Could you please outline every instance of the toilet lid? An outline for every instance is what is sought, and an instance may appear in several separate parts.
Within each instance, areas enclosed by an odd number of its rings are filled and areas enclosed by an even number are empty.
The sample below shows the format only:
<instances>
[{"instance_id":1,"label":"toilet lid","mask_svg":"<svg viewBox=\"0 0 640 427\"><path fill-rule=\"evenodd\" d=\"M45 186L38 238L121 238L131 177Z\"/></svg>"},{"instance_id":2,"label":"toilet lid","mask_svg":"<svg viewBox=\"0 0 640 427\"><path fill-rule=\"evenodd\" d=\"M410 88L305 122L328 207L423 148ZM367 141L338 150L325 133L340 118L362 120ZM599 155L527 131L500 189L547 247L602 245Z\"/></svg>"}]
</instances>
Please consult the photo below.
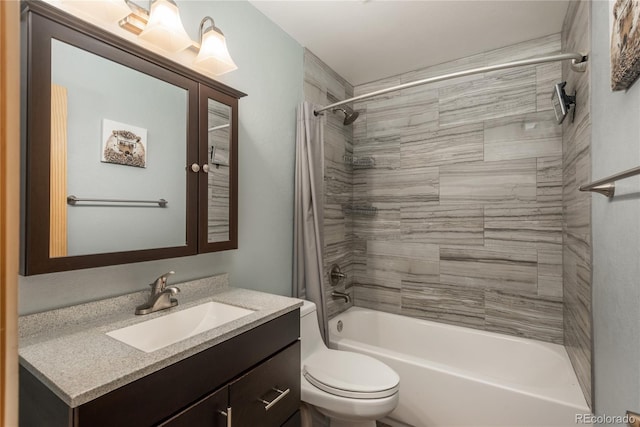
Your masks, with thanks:
<instances>
[{"instance_id":1,"label":"toilet lid","mask_svg":"<svg viewBox=\"0 0 640 427\"><path fill-rule=\"evenodd\" d=\"M313 385L326 392L343 397L367 399L381 398L390 396L398 392L399 382L399 377L395 371L383 363L369 356L346 351L328 350L322 350L313 354L303 362L303 375Z\"/></svg>"}]
</instances>

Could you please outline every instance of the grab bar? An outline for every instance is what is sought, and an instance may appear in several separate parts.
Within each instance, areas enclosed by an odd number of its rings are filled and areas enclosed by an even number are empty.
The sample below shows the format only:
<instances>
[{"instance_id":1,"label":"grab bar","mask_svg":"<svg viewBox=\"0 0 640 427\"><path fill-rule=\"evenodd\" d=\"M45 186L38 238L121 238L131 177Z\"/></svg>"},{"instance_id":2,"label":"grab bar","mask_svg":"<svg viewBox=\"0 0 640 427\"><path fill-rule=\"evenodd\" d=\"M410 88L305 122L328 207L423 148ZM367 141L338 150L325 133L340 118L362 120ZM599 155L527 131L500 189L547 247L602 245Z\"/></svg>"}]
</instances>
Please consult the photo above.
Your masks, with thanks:
<instances>
[{"instance_id":1,"label":"grab bar","mask_svg":"<svg viewBox=\"0 0 640 427\"><path fill-rule=\"evenodd\" d=\"M615 181L631 177L636 175L640 175L640 166L633 168L605 178L598 180L586 185L581 186L579 189L581 191L587 191L596 192L604 195L609 198L613 197L615 193Z\"/></svg>"},{"instance_id":2,"label":"grab bar","mask_svg":"<svg viewBox=\"0 0 640 427\"><path fill-rule=\"evenodd\" d=\"M168 201L164 199L154 200L137 200L115 199L106 199L84 198L79 198L73 195L69 195L67 198L67 202L69 205L76 206L80 202L88 202L111 203L132 203L153 204L157 204L161 207L167 207Z\"/></svg>"}]
</instances>

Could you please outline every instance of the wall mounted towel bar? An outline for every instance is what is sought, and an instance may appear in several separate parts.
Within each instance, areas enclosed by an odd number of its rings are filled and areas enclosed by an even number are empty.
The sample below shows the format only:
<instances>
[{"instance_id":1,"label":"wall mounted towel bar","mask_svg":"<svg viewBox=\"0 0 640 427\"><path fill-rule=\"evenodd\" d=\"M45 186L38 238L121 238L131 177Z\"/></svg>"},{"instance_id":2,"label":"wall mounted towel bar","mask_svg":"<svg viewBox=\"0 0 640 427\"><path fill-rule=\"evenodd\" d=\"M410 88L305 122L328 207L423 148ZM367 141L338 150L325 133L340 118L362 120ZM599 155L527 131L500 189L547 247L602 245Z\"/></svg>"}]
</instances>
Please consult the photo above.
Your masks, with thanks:
<instances>
[{"instance_id":1,"label":"wall mounted towel bar","mask_svg":"<svg viewBox=\"0 0 640 427\"><path fill-rule=\"evenodd\" d=\"M633 168L608 177L593 182L587 185L584 185L579 188L580 191L587 191L596 192L604 195L609 198L613 197L615 193L615 181L631 177L636 175L640 175L640 166Z\"/></svg>"},{"instance_id":2,"label":"wall mounted towel bar","mask_svg":"<svg viewBox=\"0 0 640 427\"><path fill-rule=\"evenodd\" d=\"M208 128L208 132L212 132L213 131L222 129L229 128L230 124L225 124L217 126Z\"/></svg>"},{"instance_id":3,"label":"wall mounted towel bar","mask_svg":"<svg viewBox=\"0 0 640 427\"><path fill-rule=\"evenodd\" d=\"M67 204L74 206L81 202L87 202L110 203L123 203L146 204L156 204L160 207L167 207L168 201L164 199L154 200L138 200L116 199L105 199L83 198L79 198L73 195L69 195L67 198Z\"/></svg>"}]
</instances>

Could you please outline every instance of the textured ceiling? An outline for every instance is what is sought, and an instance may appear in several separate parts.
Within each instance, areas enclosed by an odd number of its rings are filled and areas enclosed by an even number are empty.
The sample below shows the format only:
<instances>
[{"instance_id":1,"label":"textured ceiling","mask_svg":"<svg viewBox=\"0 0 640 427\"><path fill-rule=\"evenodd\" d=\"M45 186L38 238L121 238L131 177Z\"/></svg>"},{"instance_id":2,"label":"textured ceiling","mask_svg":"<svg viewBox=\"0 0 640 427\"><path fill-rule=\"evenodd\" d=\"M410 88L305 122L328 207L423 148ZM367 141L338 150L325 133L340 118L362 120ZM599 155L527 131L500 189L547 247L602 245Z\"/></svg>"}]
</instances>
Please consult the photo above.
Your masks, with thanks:
<instances>
[{"instance_id":1,"label":"textured ceiling","mask_svg":"<svg viewBox=\"0 0 640 427\"><path fill-rule=\"evenodd\" d=\"M413 1L359 1L355 0L335 1L262 1L252 0L252 4L302 45L310 50L351 83L356 85L539 37L560 32L568 2L552 0L517 1L453 0Z\"/></svg>"}]
</instances>

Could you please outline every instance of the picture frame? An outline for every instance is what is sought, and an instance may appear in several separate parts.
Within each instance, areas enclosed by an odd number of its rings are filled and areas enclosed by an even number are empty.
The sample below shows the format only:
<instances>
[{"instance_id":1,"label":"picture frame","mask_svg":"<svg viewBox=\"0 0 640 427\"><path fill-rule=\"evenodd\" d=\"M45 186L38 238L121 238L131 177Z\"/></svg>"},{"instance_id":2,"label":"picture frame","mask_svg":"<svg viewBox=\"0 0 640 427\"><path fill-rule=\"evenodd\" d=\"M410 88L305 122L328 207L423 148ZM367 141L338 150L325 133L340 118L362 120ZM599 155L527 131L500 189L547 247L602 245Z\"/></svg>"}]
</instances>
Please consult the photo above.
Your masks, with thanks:
<instances>
[{"instance_id":1,"label":"picture frame","mask_svg":"<svg viewBox=\"0 0 640 427\"><path fill-rule=\"evenodd\" d=\"M107 119L103 119L102 126L102 139L101 162L143 168L147 168L147 129Z\"/></svg>"},{"instance_id":2,"label":"picture frame","mask_svg":"<svg viewBox=\"0 0 640 427\"><path fill-rule=\"evenodd\" d=\"M611 87L612 91L626 90L633 84L640 74L640 0L616 0L613 6L613 25L611 39Z\"/></svg>"}]
</instances>

